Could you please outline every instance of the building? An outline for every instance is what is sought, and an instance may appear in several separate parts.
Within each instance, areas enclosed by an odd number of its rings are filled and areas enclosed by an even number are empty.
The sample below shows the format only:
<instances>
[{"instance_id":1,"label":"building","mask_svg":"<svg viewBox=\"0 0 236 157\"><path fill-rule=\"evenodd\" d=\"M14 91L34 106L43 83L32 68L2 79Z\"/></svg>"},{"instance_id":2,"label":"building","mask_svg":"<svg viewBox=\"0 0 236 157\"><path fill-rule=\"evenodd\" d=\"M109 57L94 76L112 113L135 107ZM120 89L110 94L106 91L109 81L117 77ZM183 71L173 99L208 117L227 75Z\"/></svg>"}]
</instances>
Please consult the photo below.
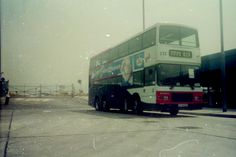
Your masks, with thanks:
<instances>
[{"instance_id":1,"label":"building","mask_svg":"<svg viewBox=\"0 0 236 157\"><path fill-rule=\"evenodd\" d=\"M222 107L221 99L221 57L222 53L217 53L211 55L203 56L202 59L201 74L202 82L201 82L203 87L207 87L208 95L208 106L213 107ZM232 49L232 50L225 51L226 80L227 106L229 108L236 108L236 56L236 49Z\"/></svg>"}]
</instances>

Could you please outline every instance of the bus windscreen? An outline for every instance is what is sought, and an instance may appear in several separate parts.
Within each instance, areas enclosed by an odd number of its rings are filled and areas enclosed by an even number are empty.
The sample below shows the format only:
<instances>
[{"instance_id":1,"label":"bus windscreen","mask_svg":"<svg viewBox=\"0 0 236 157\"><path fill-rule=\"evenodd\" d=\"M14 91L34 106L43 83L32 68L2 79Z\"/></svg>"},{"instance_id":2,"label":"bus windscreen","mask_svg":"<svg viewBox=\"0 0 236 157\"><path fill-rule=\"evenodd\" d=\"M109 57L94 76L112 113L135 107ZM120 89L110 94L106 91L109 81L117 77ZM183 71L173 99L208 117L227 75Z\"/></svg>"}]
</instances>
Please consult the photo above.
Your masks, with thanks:
<instances>
[{"instance_id":1,"label":"bus windscreen","mask_svg":"<svg viewBox=\"0 0 236 157\"><path fill-rule=\"evenodd\" d=\"M186 65L168 64L159 64L157 68L158 74L157 78L157 82L159 85L168 86L196 86L200 87L199 67L198 66Z\"/></svg>"},{"instance_id":2,"label":"bus windscreen","mask_svg":"<svg viewBox=\"0 0 236 157\"><path fill-rule=\"evenodd\" d=\"M159 40L160 44L177 45L181 46L198 47L199 45L198 39L198 35L196 30L184 27L175 26L163 25L164 26L160 26Z\"/></svg>"}]
</instances>

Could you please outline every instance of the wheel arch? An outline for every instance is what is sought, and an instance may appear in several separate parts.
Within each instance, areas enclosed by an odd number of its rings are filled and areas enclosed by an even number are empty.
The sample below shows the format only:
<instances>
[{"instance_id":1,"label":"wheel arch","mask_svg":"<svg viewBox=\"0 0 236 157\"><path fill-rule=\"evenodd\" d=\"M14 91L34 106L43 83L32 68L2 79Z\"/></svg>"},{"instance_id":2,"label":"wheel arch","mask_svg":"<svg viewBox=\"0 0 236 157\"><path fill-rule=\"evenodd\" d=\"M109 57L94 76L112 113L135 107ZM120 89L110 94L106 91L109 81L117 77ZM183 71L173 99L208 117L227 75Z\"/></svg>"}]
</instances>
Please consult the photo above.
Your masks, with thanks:
<instances>
[{"instance_id":1,"label":"wheel arch","mask_svg":"<svg viewBox=\"0 0 236 157\"><path fill-rule=\"evenodd\" d=\"M134 94L133 92L132 98L133 100L137 99L137 100L141 101L140 95L136 92Z\"/></svg>"}]
</instances>

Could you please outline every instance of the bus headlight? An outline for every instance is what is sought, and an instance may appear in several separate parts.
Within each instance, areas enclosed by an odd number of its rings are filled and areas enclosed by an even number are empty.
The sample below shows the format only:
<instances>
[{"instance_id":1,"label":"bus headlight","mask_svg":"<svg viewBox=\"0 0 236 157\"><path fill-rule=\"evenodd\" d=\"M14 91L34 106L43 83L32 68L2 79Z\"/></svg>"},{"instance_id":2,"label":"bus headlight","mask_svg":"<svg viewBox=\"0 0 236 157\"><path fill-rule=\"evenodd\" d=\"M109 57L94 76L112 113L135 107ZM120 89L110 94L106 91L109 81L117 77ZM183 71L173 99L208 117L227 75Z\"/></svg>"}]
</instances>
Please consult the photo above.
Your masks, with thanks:
<instances>
[{"instance_id":1,"label":"bus headlight","mask_svg":"<svg viewBox=\"0 0 236 157\"><path fill-rule=\"evenodd\" d=\"M159 104L166 103L171 101L171 93L167 92L156 92L156 103Z\"/></svg>"},{"instance_id":2,"label":"bus headlight","mask_svg":"<svg viewBox=\"0 0 236 157\"><path fill-rule=\"evenodd\" d=\"M193 96L193 101L196 102L202 102L203 100L203 93L201 92L197 92L199 93L194 93Z\"/></svg>"}]
</instances>

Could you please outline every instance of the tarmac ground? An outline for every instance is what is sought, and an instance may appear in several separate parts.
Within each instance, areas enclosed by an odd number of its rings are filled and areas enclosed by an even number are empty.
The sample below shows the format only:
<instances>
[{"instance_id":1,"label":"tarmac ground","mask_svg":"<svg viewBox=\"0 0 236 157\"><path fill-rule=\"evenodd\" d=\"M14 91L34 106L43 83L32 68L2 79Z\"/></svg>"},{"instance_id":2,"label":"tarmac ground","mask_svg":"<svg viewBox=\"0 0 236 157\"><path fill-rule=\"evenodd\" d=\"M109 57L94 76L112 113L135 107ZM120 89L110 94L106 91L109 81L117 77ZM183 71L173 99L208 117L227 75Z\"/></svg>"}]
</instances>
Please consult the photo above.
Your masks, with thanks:
<instances>
[{"instance_id":1,"label":"tarmac ground","mask_svg":"<svg viewBox=\"0 0 236 157\"><path fill-rule=\"evenodd\" d=\"M12 98L7 106L3 105L1 110L0 149L0 156L7 157L71 157L85 156L118 157L122 156L151 157L195 157L204 156L221 157L223 156L232 157L236 156L236 114L235 110L228 110L228 112L222 112L221 109L203 108L202 110L182 111L175 117L171 117L168 113L154 112L144 112L144 114L139 116L129 112L125 114L117 110L112 110L109 112L99 112L88 106L86 98L76 97L75 98L67 97L57 98Z\"/></svg>"}]
</instances>

